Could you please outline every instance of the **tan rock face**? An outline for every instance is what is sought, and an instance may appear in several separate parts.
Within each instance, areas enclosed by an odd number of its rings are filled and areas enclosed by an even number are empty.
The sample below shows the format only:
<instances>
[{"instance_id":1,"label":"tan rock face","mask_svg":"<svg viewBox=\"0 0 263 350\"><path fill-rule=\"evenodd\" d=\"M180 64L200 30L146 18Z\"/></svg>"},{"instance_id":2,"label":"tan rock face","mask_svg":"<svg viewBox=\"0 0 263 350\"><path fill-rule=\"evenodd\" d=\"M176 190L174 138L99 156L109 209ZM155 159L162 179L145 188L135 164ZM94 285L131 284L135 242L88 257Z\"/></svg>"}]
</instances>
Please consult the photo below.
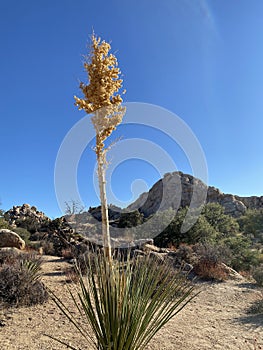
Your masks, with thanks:
<instances>
[{"instance_id":1,"label":"tan rock face","mask_svg":"<svg viewBox=\"0 0 263 350\"><path fill-rule=\"evenodd\" d=\"M234 217L238 217L244 214L247 209L263 209L263 196L259 197L240 197L235 195L222 193L219 189L211 186L207 186L200 180L190 175L180 172L166 173L163 178L153 185L149 192L143 194L127 208L130 210L134 210L139 209L147 217L153 214L158 210L163 210L171 208L176 209L190 205L194 194L197 205L203 201L207 203L218 203L225 208L225 213Z\"/></svg>"},{"instance_id":2,"label":"tan rock face","mask_svg":"<svg viewBox=\"0 0 263 350\"><path fill-rule=\"evenodd\" d=\"M7 247L14 247L20 249L24 249L25 247L25 243L24 241L19 235L12 231L7 229L1 229L0 232L0 248Z\"/></svg>"}]
</instances>

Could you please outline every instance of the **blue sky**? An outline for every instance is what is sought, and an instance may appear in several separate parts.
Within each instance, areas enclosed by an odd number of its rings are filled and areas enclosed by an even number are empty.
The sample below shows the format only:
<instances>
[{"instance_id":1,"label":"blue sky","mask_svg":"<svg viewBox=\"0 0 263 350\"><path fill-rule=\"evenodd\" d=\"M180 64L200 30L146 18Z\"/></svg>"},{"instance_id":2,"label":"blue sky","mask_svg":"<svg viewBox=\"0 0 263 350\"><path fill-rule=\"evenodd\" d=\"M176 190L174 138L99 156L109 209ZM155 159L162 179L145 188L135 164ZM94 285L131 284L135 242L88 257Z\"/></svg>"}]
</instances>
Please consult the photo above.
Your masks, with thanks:
<instances>
[{"instance_id":1,"label":"blue sky","mask_svg":"<svg viewBox=\"0 0 263 350\"><path fill-rule=\"evenodd\" d=\"M59 148L66 134L86 114L78 111L74 104L73 95L81 95L78 88L78 81L87 79L82 64L82 55L87 53L88 38L93 30L104 39L111 42L123 74L126 102L142 102L158 105L176 114L186 122L198 139L206 156L209 179L208 184L220 188L223 192L241 195L263 195L262 131L263 127L263 28L262 24L263 2L259 0L251 2L244 0L167 0L115 1L53 0L26 1L0 0L0 18L1 62L0 66L1 126L0 148L1 152L0 197L4 209L24 203L34 205L52 217L60 215L54 187L54 167ZM112 177L112 189L120 199L127 202L132 198L131 183L137 179L143 179L144 185L135 189L136 193L158 180L160 175L153 166L144 161L133 159L118 166ZM192 172L176 145L152 131L138 127L128 128L124 126L117 131L116 136L146 138L158 143L175 159L178 171ZM95 162L95 157L89 146L81 158L78 170L78 185L83 202L87 207L99 204L93 182L93 173L87 165Z\"/></svg>"}]
</instances>

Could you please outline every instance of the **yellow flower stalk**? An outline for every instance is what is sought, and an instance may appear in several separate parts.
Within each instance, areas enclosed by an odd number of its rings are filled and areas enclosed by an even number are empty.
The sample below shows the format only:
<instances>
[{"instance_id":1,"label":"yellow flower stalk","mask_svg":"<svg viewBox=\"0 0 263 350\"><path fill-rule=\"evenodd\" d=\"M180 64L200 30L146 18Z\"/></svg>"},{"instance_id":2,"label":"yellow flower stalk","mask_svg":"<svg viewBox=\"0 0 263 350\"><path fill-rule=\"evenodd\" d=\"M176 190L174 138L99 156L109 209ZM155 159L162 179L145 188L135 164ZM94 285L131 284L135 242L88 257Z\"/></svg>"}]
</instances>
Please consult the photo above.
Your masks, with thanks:
<instances>
[{"instance_id":1,"label":"yellow flower stalk","mask_svg":"<svg viewBox=\"0 0 263 350\"><path fill-rule=\"evenodd\" d=\"M102 231L105 254L111 261L111 248L109 226L107 201L106 192L106 182L105 173L107 164L106 157L107 150L105 147L104 142L122 121L126 109L121 105L123 100L119 91L122 87L122 79L119 79L121 72L118 66L117 58L109 52L111 48L110 44L98 38L93 33L90 57L84 64L84 67L87 72L89 80L89 86L81 82L80 87L85 97L81 98L74 96L75 100L75 105L81 110L85 110L87 114L92 114L91 118L96 134L96 144L95 151L97 156L98 176L100 195L102 218Z\"/></svg>"}]
</instances>

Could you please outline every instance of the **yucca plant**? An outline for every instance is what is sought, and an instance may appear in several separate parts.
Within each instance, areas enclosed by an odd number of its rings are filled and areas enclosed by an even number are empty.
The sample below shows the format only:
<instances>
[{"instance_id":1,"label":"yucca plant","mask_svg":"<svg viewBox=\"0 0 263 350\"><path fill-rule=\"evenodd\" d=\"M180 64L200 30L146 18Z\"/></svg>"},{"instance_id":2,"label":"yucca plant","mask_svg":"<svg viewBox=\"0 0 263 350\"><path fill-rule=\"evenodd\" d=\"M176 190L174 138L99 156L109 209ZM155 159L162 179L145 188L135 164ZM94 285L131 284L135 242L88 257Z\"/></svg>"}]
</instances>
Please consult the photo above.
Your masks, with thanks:
<instances>
[{"instance_id":1,"label":"yucca plant","mask_svg":"<svg viewBox=\"0 0 263 350\"><path fill-rule=\"evenodd\" d=\"M121 122L126 109L121 105L122 99L119 89L123 88L116 57L109 53L110 45L93 34L92 39L91 54L84 67L88 74L89 85L80 82L80 87L83 93L83 98L75 97L75 103L80 110L85 110L87 114L92 114L91 118L96 134L96 145L95 150L97 158L98 176L101 203L102 221L103 253L97 252L93 258L88 258L87 263L86 273L82 274L80 268L76 267L79 289L76 294L69 290L72 299L81 316L81 320L86 320L86 326L76 318L74 311L69 309L65 303L58 296L51 292L54 301L65 315L91 347L98 350L143 350L155 334L193 298L193 287L178 273L173 273L169 265L161 264L149 257L125 260L118 258L112 259L106 192L106 180L105 175L107 166L106 153L109 148L105 148L105 141ZM73 350L81 350L53 336L48 336Z\"/></svg>"},{"instance_id":2,"label":"yucca plant","mask_svg":"<svg viewBox=\"0 0 263 350\"><path fill-rule=\"evenodd\" d=\"M21 269L25 269L27 272L28 278L29 278L31 282L37 281L42 276L41 267L43 262L42 259L34 257L35 256L30 256L26 258L21 260L20 265L21 265Z\"/></svg>"},{"instance_id":3,"label":"yucca plant","mask_svg":"<svg viewBox=\"0 0 263 350\"><path fill-rule=\"evenodd\" d=\"M155 334L194 297L193 288L181 273L173 271L169 265L164 263L161 264L151 257L143 257L143 259L131 260L126 261L114 259L112 266L108 262L108 258L102 253L91 260L87 259L87 275L82 275L80 270L76 267L80 291L76 294L69 291L80 314L87 322L87 327L81 325L73 312L63 302L58 296L52 294L53 299L60 309L85 339L92 349L103 350L143 350ZM49 336L73 350L81 350L75 347L59 339Z\"/></svg>"}]
</instances>

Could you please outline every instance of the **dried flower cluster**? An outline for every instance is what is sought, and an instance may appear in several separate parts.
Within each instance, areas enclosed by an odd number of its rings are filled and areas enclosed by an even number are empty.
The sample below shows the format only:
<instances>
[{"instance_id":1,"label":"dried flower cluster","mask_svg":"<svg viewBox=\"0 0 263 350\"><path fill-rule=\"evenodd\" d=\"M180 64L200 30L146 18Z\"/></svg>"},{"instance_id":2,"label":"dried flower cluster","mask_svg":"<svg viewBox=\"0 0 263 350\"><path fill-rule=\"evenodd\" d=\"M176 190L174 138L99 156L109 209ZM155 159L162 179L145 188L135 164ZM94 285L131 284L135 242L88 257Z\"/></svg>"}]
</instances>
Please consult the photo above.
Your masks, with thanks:
<instances>
[{"instance_id":1,"label":"dried flower cluster","mask_svg":"<svg viewBox=\"0 0 263 350\"><path fill-rule=\"evenodd\" d=\"M89 81L89 85L85 85L82 81L80 87L84 95L83 100L75 96L75 105L77 105L80 110L84 109L88 113L94 113L93 117L91 118L96 132L96 150L97 156L101 155L104 147L104 140L115 130L117 125L120 124L125 113L125 108L121 106L122 98L118 92L122 85L122 79L119 78L120 73L121 74L116 57L112 54L108 54L111 48L110 44L98 38L97 39L93 33L92 40L91 55L90 62L85 62L84 67L88 73Z\"/></svg>"}]
</instances>

